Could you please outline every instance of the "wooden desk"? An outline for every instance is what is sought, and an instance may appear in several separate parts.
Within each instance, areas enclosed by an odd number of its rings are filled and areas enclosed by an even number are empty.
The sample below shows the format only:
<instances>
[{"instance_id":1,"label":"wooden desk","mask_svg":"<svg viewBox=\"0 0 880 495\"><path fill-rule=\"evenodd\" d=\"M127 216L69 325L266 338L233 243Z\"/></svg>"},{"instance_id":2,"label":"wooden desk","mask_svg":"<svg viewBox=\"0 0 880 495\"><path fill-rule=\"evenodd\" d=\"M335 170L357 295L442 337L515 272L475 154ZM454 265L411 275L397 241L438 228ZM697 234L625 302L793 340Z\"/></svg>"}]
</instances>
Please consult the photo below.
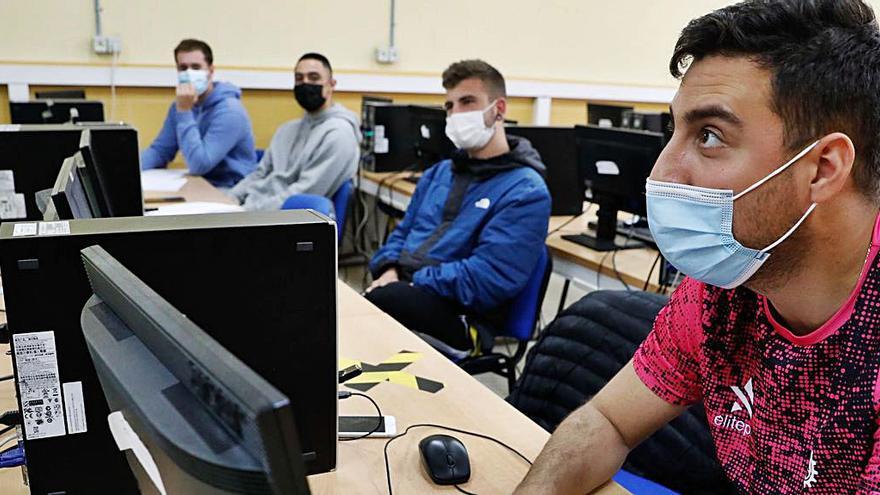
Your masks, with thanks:
<instances>
[{"instance_id":1,"label":"wooden desk","mask_svg":"<svg viewBox=\"0 0 880 495\"><path fill-rule=\"evenodd\" d=\"M187 182L180 190L175 192L165 191L144 191L144 199L147 207L153 207L169 203L164 203L158 200L162 198L173 197L182 197L187 201L193 201L212 202L228 204L238 204L234 199L216 188L203 178L198 176L192 176L186 175Z\"/></svg>"},{"instance_id":2,"label":"wooden desk","mask_svg":"<svg viewBox=\"0 0 880 495\"><path fill-rule=\"evenodd\" d=\"M367 301L341 281L338 288L340 356L376 364L403 349L419 353L423 356L405 370L416 375L442 382L445 388L433 394L386 382L376 386L367 393L380 405L384 414L396 415L399 432L415 423L435 423L493 436L518 450L531 459L535 458L549 437L548 433ZM315 495L387 493L383 453L386 439L365 439L339 443L337 471L308 477L310 485ZM510 493L527 471L528 465L514 454L490 441L451 432L467 446L471 461L473 477L463 488L478 493ZM432 428L418 428L393 443L388 449L394 493L448 493L450 488L433 485L420 464L418 442L427 435L445 431ZM0 470L0 493L7 495L25 495L29 490L22 484L20 469ZM374 415L372 405L364 399L354 396L340 402L340 413ZM0 382L0 410L17 409L11 381ZM604 495L627 494L626 490L611 482L594 493ZM0 375L11 374L11 359L4 354L0 358Z\"/></svg>"},{"instance_id":3,"label":"wooden desk","mask_svg":"<svg viewBox=\"0 0 880 495\"><path fill-rule=\"evenodd\" d=\"M407 177L415 176L415 172L386 172L382 173L362 171L358 185L359 189L366 193L375 197L401 211L405 211L416 188L416 184L404 179Z\"/></svg>"},{"instance_id":4,"label":"wooden desk","mask_svg":"<svg viewBox=\"0 0 880 495\"><path fill-rule=\"evenodd\" d=\"M655 291L659 290L659 265L651 269L659 253L654 248L642 248L621 250L615 255L608 252L600 252L564 239L562 235L579 234L586 231L588 223L596 221L596 208L595 205L556 232L555 230L573 217L551 217L550 230L546 243L553 257L554 272L587 290L606 289L620 289L624 288L613 268L616 264L618 275L632 288L642 289L650 274L648 290ZM597 284L596 278L597 272L600 276ZM627 215L621 214L620 218L624 219Z\"/></svg>"}]
</instances>

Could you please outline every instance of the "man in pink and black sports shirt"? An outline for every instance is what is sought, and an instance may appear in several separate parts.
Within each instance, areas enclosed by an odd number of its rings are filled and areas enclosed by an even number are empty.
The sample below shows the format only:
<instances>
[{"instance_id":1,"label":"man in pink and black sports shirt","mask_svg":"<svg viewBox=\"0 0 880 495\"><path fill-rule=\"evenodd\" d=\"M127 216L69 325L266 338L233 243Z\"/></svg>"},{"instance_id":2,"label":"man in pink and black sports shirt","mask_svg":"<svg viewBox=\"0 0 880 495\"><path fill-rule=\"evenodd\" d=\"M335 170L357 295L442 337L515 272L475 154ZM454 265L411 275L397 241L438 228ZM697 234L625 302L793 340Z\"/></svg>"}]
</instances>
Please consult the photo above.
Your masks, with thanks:
<instances>
[{"instance_id":1,"label":"man in pink and black sports shirt","mask_svg":"<svg viewBox=\"0 0 880 495\"><path fill-rule=\"evenodd\" d=\"M677 43L669 68L682 81L672 104L675 133L654 167L646 188L650 225L658 245L666 257L688 276L659 315L652 332L633 358L605 388L560 425L516 493L584 494L611 478L635 445L697 401L703 400L719 460L728 477L740 493L880 494L880 386L880 223L880 33L873 11L860 0L752 0L715 11L686 25Z\"/></svg>"}]
</instances>

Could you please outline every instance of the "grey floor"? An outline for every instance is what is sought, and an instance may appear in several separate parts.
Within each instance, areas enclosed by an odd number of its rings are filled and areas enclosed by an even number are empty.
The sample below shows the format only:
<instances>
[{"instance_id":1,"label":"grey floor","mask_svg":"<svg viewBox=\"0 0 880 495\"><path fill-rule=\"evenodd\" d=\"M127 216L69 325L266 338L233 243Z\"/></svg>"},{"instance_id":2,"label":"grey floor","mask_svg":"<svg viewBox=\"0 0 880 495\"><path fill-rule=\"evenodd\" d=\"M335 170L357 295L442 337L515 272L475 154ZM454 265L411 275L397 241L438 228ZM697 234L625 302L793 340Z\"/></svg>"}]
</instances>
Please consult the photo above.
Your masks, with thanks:
<instances>
[{"instance_id":1,"label":"grey floor","mask_svg":"<svg viewBox=\"0 0 880 495\"><path fill-rule=\"evenodd\" d=\"M557 312L563 286L563 279L555 274L550 278L542 309L542 316L541 329L552 321ZM364 290L364 269L360 267L339 268L339 276L350 286L359 291ZM490 373L477 375L476 379L501 397L506 397L508 393L506 379ZM586 292L576 287L570 286L566 300L566 306L584 296ZM508 349L513 350L514 344L499 343L496 347L496 351L508 353ZM524 363L524 358L520 363L519 367L520 371Z\"/></svg>"}]
</instances>

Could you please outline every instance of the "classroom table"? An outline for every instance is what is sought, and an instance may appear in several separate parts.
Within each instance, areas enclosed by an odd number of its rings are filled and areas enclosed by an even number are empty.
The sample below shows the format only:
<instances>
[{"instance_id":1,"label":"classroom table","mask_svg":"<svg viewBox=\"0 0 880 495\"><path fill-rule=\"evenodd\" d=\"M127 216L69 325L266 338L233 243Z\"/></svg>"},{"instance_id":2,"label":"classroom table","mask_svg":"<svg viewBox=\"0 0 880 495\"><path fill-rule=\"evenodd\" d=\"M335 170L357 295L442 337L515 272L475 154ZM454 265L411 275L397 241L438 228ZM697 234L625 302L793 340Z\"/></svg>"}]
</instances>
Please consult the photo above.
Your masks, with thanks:
<instances>
[{"instance_id":1,"label":"classroom table","mask_svg":"<svg viewBox=\"0 0 880 495\"><path fill-rule=\"evenodd\" d=\"M376 364L402 351L411 351L417 357L403 372L444 384L440 391L430 392L390 382L378 383L366 393L380 405L383 414L396 416L399 433L413 424L432 423L492 436L516 449L530 459L535 458L550 436L547 432L346 285L340 280L337 293L339 319L338 328L340 358ZM402 494L423 493L449 493L450 488L433 484L420 464L418 442L430 434L447 433L460 439L469 451L472 471L472 479L461 487L475 493L510 493L529 469L527 463L504 448L490 441L433 427L413 429L409 434L394 441L389 448L389 462L394 492ZM371 438L339 443L337 470L308 477L311 489L314 494L388 493L383 451L387 439ZM189 176L187 184L178 194L191 201L218 201L217 191L201 178ZM0 470L0 493L11 495L28 494L19 469ZM373 415L374 408L365 398L354 396L340 401L340 415ZM0 382L0 412L17 408L12 381ZM11 358L5 353L9 347L0 345L0 375L11 374ZM628 494L626 490L611 481L593 493L602 495ZM5 313L0 313L0 321L5 321ZM352 390L342 385L339 390Z\"/></svg>"}]
</instances>

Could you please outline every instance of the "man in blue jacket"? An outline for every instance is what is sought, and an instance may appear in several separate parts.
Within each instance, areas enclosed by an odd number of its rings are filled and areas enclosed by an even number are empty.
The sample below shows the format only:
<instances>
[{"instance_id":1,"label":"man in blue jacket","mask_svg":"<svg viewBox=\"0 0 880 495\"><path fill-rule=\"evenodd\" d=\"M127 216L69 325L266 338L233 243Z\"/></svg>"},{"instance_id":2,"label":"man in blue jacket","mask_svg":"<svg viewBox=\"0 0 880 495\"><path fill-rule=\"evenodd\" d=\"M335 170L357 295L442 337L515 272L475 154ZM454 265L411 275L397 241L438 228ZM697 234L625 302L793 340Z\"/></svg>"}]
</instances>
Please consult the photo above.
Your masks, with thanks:
<instances>
[{"instance_id":1,"label":"man in blue jacket","mask_svg":"<svg viewBox=\"0 0 880 495\"><path fill-rule=\"evenodd\" d=\"M452 159L442 161L427 170L419 182L403 220L372 259L370 266L374 281L368 289L367 298L408 328L445 347L446 352L462 356L491 346L492 331L504 324L510 300L524 288L544 246L552 201L543 178L545 169L538 154L527 140L506 135L503 124L506 107L506 91L503 76L493 67L481 60L465 60L451 65L443 74L443 85L446 90L447 134L458 149Z\"/></svg>"},{"instance_id":2,"label":"man in blue jacket","mask_svg":"<svg viewBox=\"0 0 880 495\"><path fill-rule=\"evenodd\" d=\"M233 84L213 81L214 68L211 48L201 40L185 39L173 50L178 72L176 100L171 106L159 135L140 156L142 169L163 168L174 158L179 149L182 153L190 174L201 176L217 187L230 188L256 167L253 131L249 117L240 100L242 91Z\"/></svg>"}]
</instances>

